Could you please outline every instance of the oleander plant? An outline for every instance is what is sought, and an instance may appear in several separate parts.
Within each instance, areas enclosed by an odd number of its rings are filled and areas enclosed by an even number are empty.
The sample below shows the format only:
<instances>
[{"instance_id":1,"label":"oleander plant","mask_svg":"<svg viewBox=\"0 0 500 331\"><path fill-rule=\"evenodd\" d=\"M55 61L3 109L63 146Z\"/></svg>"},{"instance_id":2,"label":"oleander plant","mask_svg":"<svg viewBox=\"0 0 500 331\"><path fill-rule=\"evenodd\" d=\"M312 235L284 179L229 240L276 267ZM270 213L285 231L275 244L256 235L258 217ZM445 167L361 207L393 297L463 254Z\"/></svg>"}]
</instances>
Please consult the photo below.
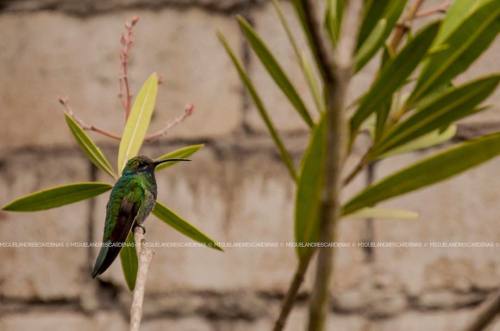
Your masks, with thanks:
<instances>
[{"instance_id":1,"label":"oleander plant","mask_svg":"<svg viewBox=\"0 0 500 331\"><path fill-rule=\"evenodd\" d=\"M282 330L313 256L317 254L315 279L309 302L308 331L328 330L325 317L330 298L329 287L333 264L333 247L317 248L318 244L334 242L337 223L346 218L416 218L414 212L376 207L379 203L443 181L492 159L500 154L500 131L459 143L452 140L457 131L457 122L491 108L483 103L497 88L500 76L497 72L468 81L457 82L457 77L468 69L492 44L500 30L500 7L496 0L464 0L446 1L433 8L423 10L423 0L350 0L290 0L303 36L292 34L291 24L278 1L273 0L276 16L283 28L283 37L288 39L314 102L312 106L308 106L294 84L291 76L282 66L265 37L258 34L250 22L241 16L236 19L249 46L269 75L290 103L290 107L304 122L309 129L309 143L299 162L295 162L270 115L286 109L268 109L246 69L221 32L219 38L263 120L296 189L294 228L297 258L297 266L273 330ZM344 187L370 166L398 154L407 153L441 144L452 145L384 177L344 200L339 199ZM377 62L370 87L355 100L347 102L346 95L351 79L362 71L369 62ZM354 158L353 145L361 135L369 135L369 146L353 168L347 169L346 158ZM415 29L411 26L418 20L429 22ZM298 45L302 37L307 41L305 48ZM316 17L324 10L322 17Z\"/></svg>"}]
</instances>

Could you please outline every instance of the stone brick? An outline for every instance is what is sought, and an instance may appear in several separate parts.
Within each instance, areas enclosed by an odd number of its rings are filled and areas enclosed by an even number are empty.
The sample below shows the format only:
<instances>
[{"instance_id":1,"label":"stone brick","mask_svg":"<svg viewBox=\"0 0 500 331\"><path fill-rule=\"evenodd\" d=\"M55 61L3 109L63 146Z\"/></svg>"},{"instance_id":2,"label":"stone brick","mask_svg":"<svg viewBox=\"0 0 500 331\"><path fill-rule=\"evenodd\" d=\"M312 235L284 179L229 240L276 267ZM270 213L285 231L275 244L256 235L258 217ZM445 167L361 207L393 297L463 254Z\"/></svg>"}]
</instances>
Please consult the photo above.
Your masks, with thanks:
<instances>
[{"instance_id":1,"label":"stone brick","mask_svg":"<svg viewBox=\"0 0 500 331\"><path fill-rule=\"evenodd\" d=\"M157 319L146 321L145 320L141 328L141 329L145 331L156 331L167 330L190 331L212 331L209 321L196 317L188 317L190 318L174 319Z\"/></svg>"},{"instance_id":2,"label":"stone brick","mask_svg":"<svg viewBox=\"0 0 500 331\"><path fill-rule=\"evenodd\" d=\"M25 0L21 1L15 0L5 0L3 4L2 10L16 12L43 10L48 8L55 10L77 15L90 15L119 9L136 8L146 8L151 10L177 6L182 7L198 6L217 11L225 12L235 10L247 5L263 2L263 0L125 0L110 0L106 1L92 0L64 1L65 0Z\"/></svg>"},{"instance_id":3,"label":"stone brick","mask_svg":"<svg viewBox=\"0 0 500 331\"><path fill-rule=\"evenodd\" d=\"M225 33L232 45L238 45L238 34L234 20L223 16L212 15L197 9L182 10L163 10L158 13L147 11L127 11L92 17L84 20L56 13L6 14L0 16L0 29L3 34L0 47L7 50L0 55L0 68L9 79L0 81L1 123L12 123L1 130L2 149L28 146L74 144L66 128L57 96L68 96L75 111L83 120L117 133L121 131L123 123L123 114L117 97L119 66L119 37L125 21L135 14L143 18L136 28L136 44L131 54L130 77L132 90L136 92L151 72L158 71L165 79L159 90L156 115L153 120L151 130L156 130L162 127L170 120L182 114L186 103L194 103L197 112L187 122L170 133L170 137L218 136L232 132L238 126L241 116L237 76L215 35L215 30L219 29ZM14 123L23 123L22 128Z\"/></svg>"},{"instance_id":4,"label":"stone brick","mask_svg":"<svg viewBox=\"0 0 500 331\"><path fill-rule=\"evenodd\" d=\"M0 248L0 258L3 262L4 267L0 269L0 296L23 298L38 298L43 300L69 298L78 296L88 253L85 248L68 247L64 248L5 248ZM88 180L88 166L82 158L74 157L57 157L39 154L14 156L5 161L0 171L0 193L2 205L15 198L41 189L63 184ZM6 213L4 218L0 222L0 242L36 242L41 243L87 241L87 202L81 202L76 204L37 213Z\"/></svg>"},{"instance_id":5,"label":"stone brick","mask_svg":"<svg viewBox=\"0 0 500 331\"><path fill-rule=\"evenodd\" d=\"M473 317L476 310L457 310L459 311L445 312L440 312L422 313L416 312L406 313L399 316L397 318L377 321L370 324L369 330L378 331L406 330L410 331L431 330L441 331L450 330L459 330L463 329L468 321ZM487 330L496 331L500 330L500 323L496 322Z\"/></svg>"},{"instance_id":6,"label":"stone brick","mask_svg":"<svg viewBox=\"0 0 500 331\"><path fill-rule=\"evenodd\" d=\"M114 312L102 312L92 316L88 316L77 312L62 310L44 311L30 311L17 314L13 314L0 317L0 329L6 331L29 330L52 331L66 330L83 331L87 330L106 331L116 331L126 329L127 325L120 315Z\"/></svg>"}]
</instances>

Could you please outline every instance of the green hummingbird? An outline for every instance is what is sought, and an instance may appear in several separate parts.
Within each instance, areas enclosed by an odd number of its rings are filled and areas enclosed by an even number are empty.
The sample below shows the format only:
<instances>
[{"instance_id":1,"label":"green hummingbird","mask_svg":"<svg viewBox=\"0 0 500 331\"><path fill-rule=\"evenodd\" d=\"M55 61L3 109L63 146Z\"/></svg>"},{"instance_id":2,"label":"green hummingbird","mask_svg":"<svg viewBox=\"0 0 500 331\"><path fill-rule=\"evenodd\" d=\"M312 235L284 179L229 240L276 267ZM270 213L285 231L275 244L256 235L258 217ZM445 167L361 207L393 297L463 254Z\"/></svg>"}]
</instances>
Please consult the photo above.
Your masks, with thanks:
<instances>
[{"instance_id":1,"label":"green hummingbird","mask_svg":"<svg viewBox=\"0 0 500 331\"><path fill-rule=\"evenodd\" d=\"M92 273L93 278L107 270L119 253L129 233L134 226L141 226L154 207L157 196L157 186L154 172L156 167L160 164L167 162L180 161L191 161L186 159L167 159L158 161L154 161L147 157L143 156L136 156L128 161L120 177L112 189L106 209L105 227L104 228L103 243L95 263Z\"/></svg>"}]
</instances>

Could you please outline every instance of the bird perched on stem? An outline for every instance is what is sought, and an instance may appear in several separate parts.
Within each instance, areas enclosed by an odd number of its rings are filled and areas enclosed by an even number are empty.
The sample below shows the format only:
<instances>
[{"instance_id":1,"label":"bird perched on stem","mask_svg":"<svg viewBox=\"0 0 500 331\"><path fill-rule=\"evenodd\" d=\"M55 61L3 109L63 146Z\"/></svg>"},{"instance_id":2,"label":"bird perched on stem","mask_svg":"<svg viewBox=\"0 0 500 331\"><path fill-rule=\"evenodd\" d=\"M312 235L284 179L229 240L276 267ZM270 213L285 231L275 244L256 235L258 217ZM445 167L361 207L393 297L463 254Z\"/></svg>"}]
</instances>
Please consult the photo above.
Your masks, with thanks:
<instances>
[{"instance_id":1,"label":"bird perched on stem","mask_svg":"<svg viewBox=\"0 0 500 331\"><path fill-rule=\"evenodd\" d=\"M151 212L156 202L157 194L157 187L154 170L160 164L167 162L186 161L191 161L186 159L167 159L158 161L154 161L147 157L143 156L136 156L128 161L120 177L112 189L108 203L107 202L105 225L103 239L103 244L96 260L92 274L94 278L106 271L115 259L120 251L129 233L134 226L141 226L147 217Z\"/></svg>"}]
</instances>

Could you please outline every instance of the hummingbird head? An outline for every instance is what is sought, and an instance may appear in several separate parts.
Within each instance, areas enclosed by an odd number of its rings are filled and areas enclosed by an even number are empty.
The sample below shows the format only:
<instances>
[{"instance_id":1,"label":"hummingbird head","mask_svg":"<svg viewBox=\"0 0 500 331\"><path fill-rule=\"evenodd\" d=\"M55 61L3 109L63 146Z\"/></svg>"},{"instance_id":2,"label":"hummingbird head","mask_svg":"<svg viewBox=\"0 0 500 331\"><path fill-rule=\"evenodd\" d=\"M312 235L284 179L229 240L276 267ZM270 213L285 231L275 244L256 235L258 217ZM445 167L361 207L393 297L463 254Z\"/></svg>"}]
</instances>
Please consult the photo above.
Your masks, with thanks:
<instances>
[{"instance_id":1,"label":"hummingbird head","mask_svg":"<svg viewBox=\"0 0 500 331\"><path fill-rule=\"evenodd\" d=\"M127 163L123 171L123 174L131 174L143 172L148 172L153 173L156 167L157 166L163 163L168 162L187 161L191 161L188 159L176 158L166 159L155 161L145 156L137 156L130 159Z\"/></svg>"}]
</instances>

